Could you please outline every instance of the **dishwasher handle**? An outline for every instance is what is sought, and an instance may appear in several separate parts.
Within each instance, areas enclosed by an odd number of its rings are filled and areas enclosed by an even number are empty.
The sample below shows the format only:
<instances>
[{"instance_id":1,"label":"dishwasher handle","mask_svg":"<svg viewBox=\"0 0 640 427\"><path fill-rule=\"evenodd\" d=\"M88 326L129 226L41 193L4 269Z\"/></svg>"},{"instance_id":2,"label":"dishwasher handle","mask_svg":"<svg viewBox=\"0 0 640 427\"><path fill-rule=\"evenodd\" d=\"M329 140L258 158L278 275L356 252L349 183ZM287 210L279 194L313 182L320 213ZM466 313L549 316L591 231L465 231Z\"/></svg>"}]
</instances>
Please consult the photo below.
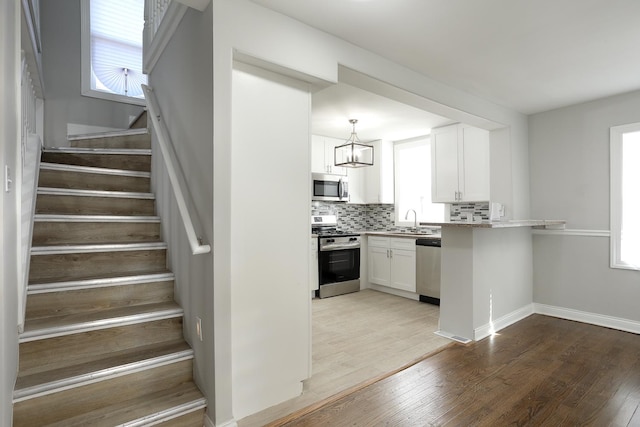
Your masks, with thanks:
<instances>
[{"instance_id":1,"label":"dishwasher handle","mask_svg":"<svg viewBox=\"0 0 640 427\"><path fill-rule=\"evenodd\" d=\"M416 239L416 246L439 247L441 247L441 239L431 238L418 238L420 239Z\"/></svg>"}]
</instances>

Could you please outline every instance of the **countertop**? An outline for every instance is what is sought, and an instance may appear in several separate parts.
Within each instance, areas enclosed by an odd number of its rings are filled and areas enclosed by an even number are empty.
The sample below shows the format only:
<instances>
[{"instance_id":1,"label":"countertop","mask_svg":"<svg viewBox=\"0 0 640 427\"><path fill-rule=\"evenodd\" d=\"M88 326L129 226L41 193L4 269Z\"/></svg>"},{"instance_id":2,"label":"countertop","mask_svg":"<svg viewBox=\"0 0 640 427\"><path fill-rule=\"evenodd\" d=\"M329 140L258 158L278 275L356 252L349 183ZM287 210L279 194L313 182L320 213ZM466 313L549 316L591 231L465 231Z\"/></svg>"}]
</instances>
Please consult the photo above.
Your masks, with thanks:
<instances>
[{"instance_id":1,"label":"countertop","mask_svg":"<svg viewBox=\"0 0 640 427\"><path fill-rule=\"evenodd\" d=\"M440 239L442 234L438 233L420 233L393 231L366 231L364 232L360 233L364 235L381 236L391 237L412 238L414 239L419 238L433 238Z\"/></svg>"},{"instance_id":2,"label":"countertop","mask_svg":"<svg viewBox=\"0 0 640 427\"><path fill-rule=\"evenodd\" d=\"M564 229L566 221L562 220L515 220L493 221L486 221L482 221L466 222L467 221L455 222L421 222L419 226L433 226L448 227L471 228L509 228L522 227Z\"/></svg>"}]
</instances>

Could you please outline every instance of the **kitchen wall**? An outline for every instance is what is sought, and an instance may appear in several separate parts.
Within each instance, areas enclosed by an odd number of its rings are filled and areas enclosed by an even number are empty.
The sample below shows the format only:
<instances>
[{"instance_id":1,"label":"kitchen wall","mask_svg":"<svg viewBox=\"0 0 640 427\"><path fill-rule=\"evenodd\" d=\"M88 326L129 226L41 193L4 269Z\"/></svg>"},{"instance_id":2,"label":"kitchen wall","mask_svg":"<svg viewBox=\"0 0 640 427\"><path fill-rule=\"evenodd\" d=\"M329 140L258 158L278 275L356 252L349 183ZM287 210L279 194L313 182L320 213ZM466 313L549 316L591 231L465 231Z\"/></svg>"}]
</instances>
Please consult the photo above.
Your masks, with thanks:
<instances>
[{"instance_id":1,"label":"kitchen wall","mask_svg":"<svg viewBox=\"0 0 640 427\"><path fill-rule=\"evenodd\" d=\"M640 298L640 272L609 268L610 246L609 232L610 186L609 127L640 121L640 91L637 91L529 116L529 123L532 218L566 219L566 232L535 232L534 237L534 302L545 306L548 310L555 309L563 316L573 316L597 323L608 322L624 324L626 319L640 332L640 313L637 302Z\"/></svg>"},{"instance_id":2,"label":"kitchen wall","mask_svg":"<svg viewBox=\"0 0 640 427\"><path fill-rule=\"evenodd\" d=\"M119 128L127 128L129 123L129 116L134 116L143 110L141 106L120 103L81 95L81 48L81 20L79 0L40 1L40 9L43 51L42 56L45 92L44 131L44 145L49 146L60 146L66 144L67 123Z\"/></svg>"}]
</instances>

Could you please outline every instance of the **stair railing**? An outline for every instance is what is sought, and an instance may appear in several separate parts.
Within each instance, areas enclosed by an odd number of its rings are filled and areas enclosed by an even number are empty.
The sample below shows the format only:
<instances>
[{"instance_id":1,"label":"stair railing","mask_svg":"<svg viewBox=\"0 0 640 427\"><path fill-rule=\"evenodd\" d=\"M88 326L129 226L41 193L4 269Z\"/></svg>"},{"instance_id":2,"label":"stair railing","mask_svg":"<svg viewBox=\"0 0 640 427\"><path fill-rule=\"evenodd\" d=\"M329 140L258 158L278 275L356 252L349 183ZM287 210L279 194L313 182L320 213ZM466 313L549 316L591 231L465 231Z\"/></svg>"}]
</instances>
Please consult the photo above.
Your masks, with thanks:
<instances>
[{"instance_id":1,"label":"stair railing","mask_svg":"<svg viewBox=\"0 0 640 427\"><path fill-rule=\"evenodd\" d=\"M181 217L183 221L188 240L193 254L205 254L211 251L210 245L204 244L202 238L197 235L192 218L189 212L188 206L193 204L190 195L186 190L186 181L178 163L168 130L161 117L161 112L152 88L146 85L142 85L147 104L149 115L162 155L166 169ZM187 196L190 203L187 203Z\"/></svg>"}]
</instances>

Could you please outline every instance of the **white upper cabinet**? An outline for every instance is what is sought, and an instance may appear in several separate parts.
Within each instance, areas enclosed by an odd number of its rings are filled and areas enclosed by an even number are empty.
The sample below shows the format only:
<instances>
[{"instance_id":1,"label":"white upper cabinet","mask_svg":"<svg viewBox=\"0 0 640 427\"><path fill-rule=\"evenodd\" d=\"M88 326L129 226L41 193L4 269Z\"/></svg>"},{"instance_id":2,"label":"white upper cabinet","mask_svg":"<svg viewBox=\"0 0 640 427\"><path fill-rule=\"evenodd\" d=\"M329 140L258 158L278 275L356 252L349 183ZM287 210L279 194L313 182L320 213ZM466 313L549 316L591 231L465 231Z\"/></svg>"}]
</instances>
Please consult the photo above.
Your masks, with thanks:
<instances>
[{"instance_id":1,"label":"white upper cabinet","mask_svg":"<svg viewBox=\"0 0 640 427\"><path fill-rule=\"evenodd\" d=\"M379 140L368 143L374 145L374 162L373 166L363 168L365 179L365 186L364 203L369 203L374 204L379 203L394 204L394 186L393 153L393 141Z\"/></svg>"},{"instance_id":2,"label":"white upper cabinet","mask_svg":"<svg viewBox=\"0 0 640 427\"><path fill-rule=\"evenodd\" d=\"M431 146L432 154L432 201L448 203L455 202L490 201L490 174L489 131L459 124L439 128L433 129Z\"/></svg>"},{"instance_id":3,"label":"white upper cabinet","mask_svg":"<svg viewBox=\"0 0 640 427\"><path fill-rule=\"evenodd\" d=\"M314 135L312 135L312 172L340 175L347 175L347 168L341 167L336 167L334 163L334 150L336 146L342 145L344 141L339 139Z\"/></svg>"}]
</instances>

